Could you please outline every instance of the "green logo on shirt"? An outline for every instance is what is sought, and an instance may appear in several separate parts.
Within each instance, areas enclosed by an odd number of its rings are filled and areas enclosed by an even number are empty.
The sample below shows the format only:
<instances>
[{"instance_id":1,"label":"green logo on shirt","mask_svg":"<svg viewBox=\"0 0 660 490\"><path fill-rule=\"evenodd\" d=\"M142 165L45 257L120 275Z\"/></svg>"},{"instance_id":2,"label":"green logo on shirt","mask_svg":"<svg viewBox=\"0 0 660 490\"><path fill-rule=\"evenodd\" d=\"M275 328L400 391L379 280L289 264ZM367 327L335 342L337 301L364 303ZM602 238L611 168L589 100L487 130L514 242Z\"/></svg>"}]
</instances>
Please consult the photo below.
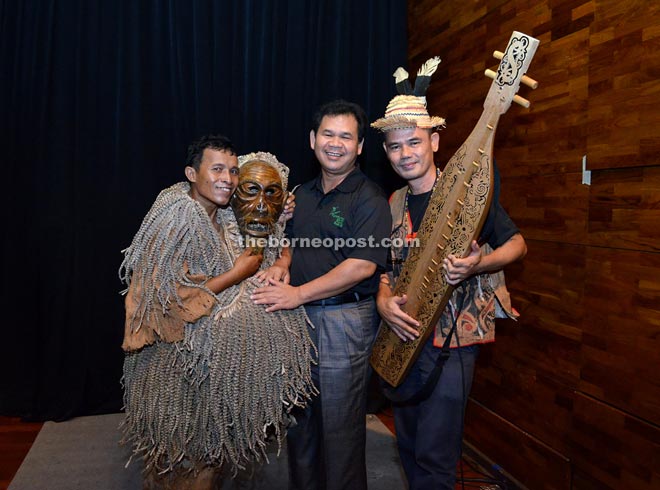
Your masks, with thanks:
<instances>
[{"instance_id":1,"label":"green logo on shirt","mask_svg":"<svg viewBox=\"0 0 660 490\"><path fill-rule=\"evenodd\" d=\"M333 206L331 213L330 211L330 216L334 218L334 220L333 224L338 227L342 228L345 220L345 218L341 216L339 208L335 206Z\"/></svg>"}]
</instances>

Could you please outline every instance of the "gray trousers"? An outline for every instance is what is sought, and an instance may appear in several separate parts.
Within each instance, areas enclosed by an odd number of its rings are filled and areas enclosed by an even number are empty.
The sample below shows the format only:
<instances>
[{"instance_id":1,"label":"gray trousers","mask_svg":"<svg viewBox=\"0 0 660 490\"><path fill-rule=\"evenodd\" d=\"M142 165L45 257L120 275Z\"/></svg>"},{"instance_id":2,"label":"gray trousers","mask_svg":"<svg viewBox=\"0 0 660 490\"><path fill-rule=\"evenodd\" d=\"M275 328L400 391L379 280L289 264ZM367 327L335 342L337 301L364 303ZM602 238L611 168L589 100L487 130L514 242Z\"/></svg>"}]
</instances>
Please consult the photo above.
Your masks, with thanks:
<instances>
[{"instance_id":1,"label":"gray trousers","mask_svg":"<svg viewBox=\"0 0 660 490\"><path fill-rule=\"evenodd\" d=\"M318 364L312 366L313 379L320 392L305 409L294 413L298 424L288 431L287 438L289 469L289 488L300 490L336 490L342 489L359 490L367 488L365 459L367 386L371 373L369 358L379 322L374 299L370 298L359 302L333 306L314 306L305 308L315 328L310 328L310 333L319 353Z\"/></svg>"}]
</instances>

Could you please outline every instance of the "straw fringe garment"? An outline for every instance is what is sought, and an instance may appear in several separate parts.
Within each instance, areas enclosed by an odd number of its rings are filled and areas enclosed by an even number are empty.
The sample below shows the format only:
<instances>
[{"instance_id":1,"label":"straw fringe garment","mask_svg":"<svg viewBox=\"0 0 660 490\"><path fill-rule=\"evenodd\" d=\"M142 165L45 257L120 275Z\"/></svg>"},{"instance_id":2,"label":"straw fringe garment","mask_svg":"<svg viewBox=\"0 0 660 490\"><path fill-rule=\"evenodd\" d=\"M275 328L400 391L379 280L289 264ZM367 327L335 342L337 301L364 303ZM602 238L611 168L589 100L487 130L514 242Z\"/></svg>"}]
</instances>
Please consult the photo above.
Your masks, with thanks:
<instances>
[{"instance_id":1,"label":"straw fringe garment","mask_svg":"<svg viewBox=\"0 0 660 490\"><path fill-rule=\"evenodd\" d=\"M316 392L310 376L310 365L316 352L307 332L308 319L302 307L293 310L268 313L249 299L250 291L260 284L251 277L217 295L204 286L205 280L230 269L241 252L240 232L232 210L219 208L216 214L221 233L215 229L202 205L190 197L188 183L180 183L162 191L144 220L130 247L126 251L119 276L127 285L125 337L123 347L126 352L123 378L126 418L123 424L123 442L132 444L134 453L144 457L145 470L164 474L175 468L196 471L205 467L230 469L231 473L267 459L265 450L268 440L274 438L280 447L288 419L287 412L294 406L304 405ZM278 249L265 248L262 268L268 268L278 256ZM283 224L278 222L275 238L283 237Z\"/></svg>"}]
</instances>

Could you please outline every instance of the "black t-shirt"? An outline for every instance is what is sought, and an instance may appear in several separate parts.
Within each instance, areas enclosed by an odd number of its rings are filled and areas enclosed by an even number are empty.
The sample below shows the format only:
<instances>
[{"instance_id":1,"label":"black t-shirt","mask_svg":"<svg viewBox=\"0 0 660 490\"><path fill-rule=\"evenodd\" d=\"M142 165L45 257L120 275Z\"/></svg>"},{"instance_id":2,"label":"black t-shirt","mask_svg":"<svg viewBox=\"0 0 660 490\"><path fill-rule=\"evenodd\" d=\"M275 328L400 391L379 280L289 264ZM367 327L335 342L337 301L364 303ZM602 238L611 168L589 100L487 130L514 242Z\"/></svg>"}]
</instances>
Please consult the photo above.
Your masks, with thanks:
<instances>
[{"instance_id":1,"label":"black t-shirt","mask_svg":"<svg viewBox=\"0 0 660 490\"><path fill-rule=\"evenodd\" d=\"M498 201L492 201L487 217L478 240L479 244L488 243L494 250L503 244L519 231L517 227L511 219ZM417 232L430 199L431 190L427 193L408 196L408 208L413 226L413 232Z\"/></svg>"},{"instance_id":2,"label":"black t-shirt","mask_svg":"<svg viewBox=\"0 0 660 490\"><path fill-rule=\"evenodd\" d=\"M499 202L500 184L499 172L496 165L494 166L493 193L490 209L478 240L479 244L488 243L494 250L506 242L514 235L520 232L519 230ZM413 232L417 232L423 218L425 212L430 200L431 191L416 195L408 195L408 209L413 227Z\"/></svg>"},{"instance_id":3,"label":"black t-shirt","mask_svg":"<svg viewBox=\"0 0 660 490\"><path fill-rule=\"evenodd\" d=\"M335 188L326 194L323 192L320 175L315 179L299 187L296 192L296 207L293 218L287 223L286 235L292 241L291 284L297 286L318 278L349 258L369 260L377 265L377 271L373 276L363 281L347 291L371 296L377 292L380 272L384 271L389 250L382 243L383 239L388 238L391 230L391 215L386 197L381 188L356 168Z\"/></svg>"}]
</instances>

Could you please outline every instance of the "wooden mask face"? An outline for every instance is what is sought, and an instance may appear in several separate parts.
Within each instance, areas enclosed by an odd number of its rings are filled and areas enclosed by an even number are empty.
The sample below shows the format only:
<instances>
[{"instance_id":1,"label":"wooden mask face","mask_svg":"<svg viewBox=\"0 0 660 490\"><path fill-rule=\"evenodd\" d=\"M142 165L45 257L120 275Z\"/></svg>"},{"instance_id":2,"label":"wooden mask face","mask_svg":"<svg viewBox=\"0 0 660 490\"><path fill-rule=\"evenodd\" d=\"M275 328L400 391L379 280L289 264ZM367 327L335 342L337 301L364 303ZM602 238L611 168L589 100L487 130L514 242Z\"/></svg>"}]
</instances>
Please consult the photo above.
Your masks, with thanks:
<instances>
[{"instance_id":1,"label":"wooden mask face","mask_svg":"<svg viewBox=\"0 0 660 490\"><path fill-rule=\"evenodd\" d=\"M238 185L231 201L231 205L235 215L242 234L257 238L267 237L274 230L274 226L283 210L286 194L283 189L282 181L278 172L273 166L261 161L251 161L241 166L238 181Z\"/></svg>"}]
</instances>

